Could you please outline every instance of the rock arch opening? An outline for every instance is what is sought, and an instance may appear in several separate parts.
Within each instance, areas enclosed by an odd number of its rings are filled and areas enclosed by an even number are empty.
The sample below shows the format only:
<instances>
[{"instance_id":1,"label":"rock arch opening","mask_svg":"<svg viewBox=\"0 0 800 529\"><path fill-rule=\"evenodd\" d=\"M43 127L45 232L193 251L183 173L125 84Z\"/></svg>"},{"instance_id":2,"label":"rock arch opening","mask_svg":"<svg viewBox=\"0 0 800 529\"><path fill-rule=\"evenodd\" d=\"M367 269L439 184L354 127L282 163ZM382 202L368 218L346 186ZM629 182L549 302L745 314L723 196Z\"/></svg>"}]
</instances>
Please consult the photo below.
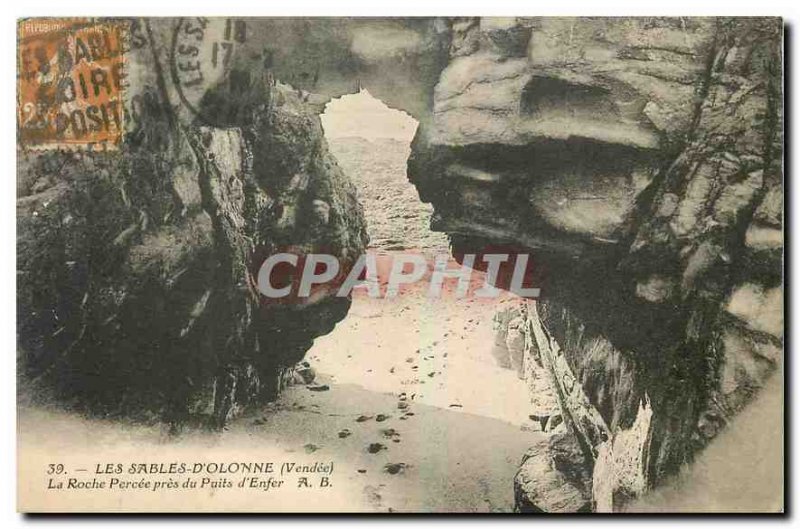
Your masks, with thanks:
<instances>
[{"instance_id":1,"label":"rock arch opening","mask_svg":"<svg viewBox=\"0 0 800 529\"><path fill-rule=\"evenodd\" d=\"M348 315L330 333L317 338L275 405L283 409L300 411L297 423L286 424L280 436L304 436L315 449L358 463L353 485L381 490L381 506L402 510L453 510L470 502L476 510L512 510L514 503L512 484L522 453L541 436L541 417L530 417L530 393L523 379L521 333L513 335L494 316L498 308L514 301L511 294L489 301L449 296L435 299L422 289L405 292L395 299L373 298L355 292ZM379 259L405 253L423 254L431 265L436 255L451 255L447 235L430 230L432 207L420 200L415 186L407 178L406 165L417 123L410 115L392 109L364 90L330 101L321 117L326 140L340 167L356 185L358 199L364 210L370 242L367 251L377 254ZM450 484L428 478L434 466L446 476ZM387 474L400 467L404 480L386 480ZM315 427L309 428L304 411L314 411ZM451 258L450 267L460 266Z\"/></svg>"},{"instance_id":2,"label":"rock arch opening","mask_svg":"<svg viewBox=\"0 0 800 529\"><path fill-rule=\"evenodd\" d=\"M446 253L450 244L445 234L433 232L429 229L432 205L421 202L415 186L406 179L406 164L411 151L411 142L418 126L418 121L405 112L393 109L371 95L367 89L330 101L321 117L322 125L330 149L344 171L355 183L360 201L365 211L370 239L369 249L381 252L411 250Z\"/></svg>"}]
</instances>

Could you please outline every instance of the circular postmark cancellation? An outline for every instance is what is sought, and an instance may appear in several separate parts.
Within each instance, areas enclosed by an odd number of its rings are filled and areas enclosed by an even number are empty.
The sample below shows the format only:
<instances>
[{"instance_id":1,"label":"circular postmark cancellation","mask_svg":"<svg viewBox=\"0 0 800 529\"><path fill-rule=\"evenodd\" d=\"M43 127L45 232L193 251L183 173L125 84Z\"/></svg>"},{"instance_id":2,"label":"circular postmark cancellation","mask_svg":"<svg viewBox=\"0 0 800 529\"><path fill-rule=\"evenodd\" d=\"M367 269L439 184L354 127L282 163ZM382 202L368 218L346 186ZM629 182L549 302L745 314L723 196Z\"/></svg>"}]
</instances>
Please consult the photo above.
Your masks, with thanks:
<instances>
[{"instance_id":1,"label":"circular postmark cancellation","mask_svg":"<svg viewBox=\"0 0 800 529\"><path fill-rule=\"evenodd\" d=\"M232 18L180 18L174 29L171 50L170 65L171 75L181 101L191 113L208 125L217 126L223 125L219 113L209 110L206 103L210 89L219 86L231 74L237 50L247 42L247 25L244 20Z\"/></svg>"},{"instance_id":2,"label":"circular postmark cancellation","mask_svg":"<svg viewBox=\"0 0 800 529\"><path fill-rule=\"evenodd\" d=\"M18 25L17 125L18 129L18 143L21 147L34 149L87 148L116 148L124 132L122 91L124 72L124 51L125 23L117 20L99 20L87 18L32 18L21 20Z\"/></svg>"}]
</instances>

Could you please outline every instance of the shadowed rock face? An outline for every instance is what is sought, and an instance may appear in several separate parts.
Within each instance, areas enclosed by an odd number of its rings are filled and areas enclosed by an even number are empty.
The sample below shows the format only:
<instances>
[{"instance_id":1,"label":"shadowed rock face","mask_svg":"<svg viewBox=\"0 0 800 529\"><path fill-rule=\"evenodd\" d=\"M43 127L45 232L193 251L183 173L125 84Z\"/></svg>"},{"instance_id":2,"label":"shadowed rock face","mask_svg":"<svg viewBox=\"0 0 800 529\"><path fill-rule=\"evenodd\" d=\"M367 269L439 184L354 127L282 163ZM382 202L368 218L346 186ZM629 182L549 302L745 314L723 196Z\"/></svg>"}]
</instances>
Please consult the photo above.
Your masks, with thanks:
<instances>
[{"instance_id":1,"label":"shadowed rock face","mask_svg":"<svg viewBox=\"0 0 800 529\"><path fill-rule=\"evenodd\" d=\"M326 252L348 261L363 251L367 240L362 212L353 187L327 150L319 121L291 88L262 85L252 103L250 120L222 129L195 123L181 124L165 104L145 106L137 128L129 133L120 151L104 153L25 153L20 162L18 202L18 323L21 371L40 387L54 392L59 399L93 413L163 419L176 426L194 418L208 417L219 427L237 407L275 398L285 369L300 361L315 337L328 333L350 308L347 298L331 298L306 306L266 305L254 288L260 256L290 245L299 252ZM267 152L281 153L281 164L268 164L262 159ZM147 101L160 101L154 93Z\"/></svg>"}]
</instances>

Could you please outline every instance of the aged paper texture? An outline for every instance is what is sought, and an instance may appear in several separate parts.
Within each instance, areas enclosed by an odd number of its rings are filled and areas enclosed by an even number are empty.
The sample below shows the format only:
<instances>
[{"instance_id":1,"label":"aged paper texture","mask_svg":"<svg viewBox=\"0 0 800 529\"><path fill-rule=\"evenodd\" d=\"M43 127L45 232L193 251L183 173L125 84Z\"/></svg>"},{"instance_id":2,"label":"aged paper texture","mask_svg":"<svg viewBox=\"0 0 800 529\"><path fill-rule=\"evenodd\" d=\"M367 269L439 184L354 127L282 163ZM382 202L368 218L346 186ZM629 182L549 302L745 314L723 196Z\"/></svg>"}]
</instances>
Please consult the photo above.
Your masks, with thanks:
<instances>
[{"instance_id":1,"label":"aged paper texture","mask_svg":"<svg viewBox=\"0 0 800 529\"><path fill-rule=\"evenodd\" d=\"M408 512L421 513L782 512L784 508L783 405L783 24L779 18L603 17L277 18L175 17L18 20L17 119L17 257L18 509L23 512Z\"/></svg>"}]
</instances>

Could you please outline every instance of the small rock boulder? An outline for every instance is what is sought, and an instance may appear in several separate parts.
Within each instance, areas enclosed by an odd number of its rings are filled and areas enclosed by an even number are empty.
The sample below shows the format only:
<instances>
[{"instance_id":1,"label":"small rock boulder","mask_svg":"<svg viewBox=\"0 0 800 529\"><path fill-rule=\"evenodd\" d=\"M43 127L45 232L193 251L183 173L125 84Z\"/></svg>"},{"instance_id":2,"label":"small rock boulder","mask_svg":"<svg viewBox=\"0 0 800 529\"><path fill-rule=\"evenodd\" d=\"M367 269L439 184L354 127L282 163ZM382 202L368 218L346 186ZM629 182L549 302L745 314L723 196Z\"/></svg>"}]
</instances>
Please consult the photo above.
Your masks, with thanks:
<instances>
[{"instance_id":1,"label":"small rock boulder","mask_svg":"<svg viewBox=\"0 0 800 529\"><path fill-rule=\"evenodd\" d=\"M514 479L515 508L518 512L529 513L570 513L591 511L591 472L577 441L571 434L564 433L547 436L530 448L523 458L522 464Z\"/></svg>"}]
</instances>

